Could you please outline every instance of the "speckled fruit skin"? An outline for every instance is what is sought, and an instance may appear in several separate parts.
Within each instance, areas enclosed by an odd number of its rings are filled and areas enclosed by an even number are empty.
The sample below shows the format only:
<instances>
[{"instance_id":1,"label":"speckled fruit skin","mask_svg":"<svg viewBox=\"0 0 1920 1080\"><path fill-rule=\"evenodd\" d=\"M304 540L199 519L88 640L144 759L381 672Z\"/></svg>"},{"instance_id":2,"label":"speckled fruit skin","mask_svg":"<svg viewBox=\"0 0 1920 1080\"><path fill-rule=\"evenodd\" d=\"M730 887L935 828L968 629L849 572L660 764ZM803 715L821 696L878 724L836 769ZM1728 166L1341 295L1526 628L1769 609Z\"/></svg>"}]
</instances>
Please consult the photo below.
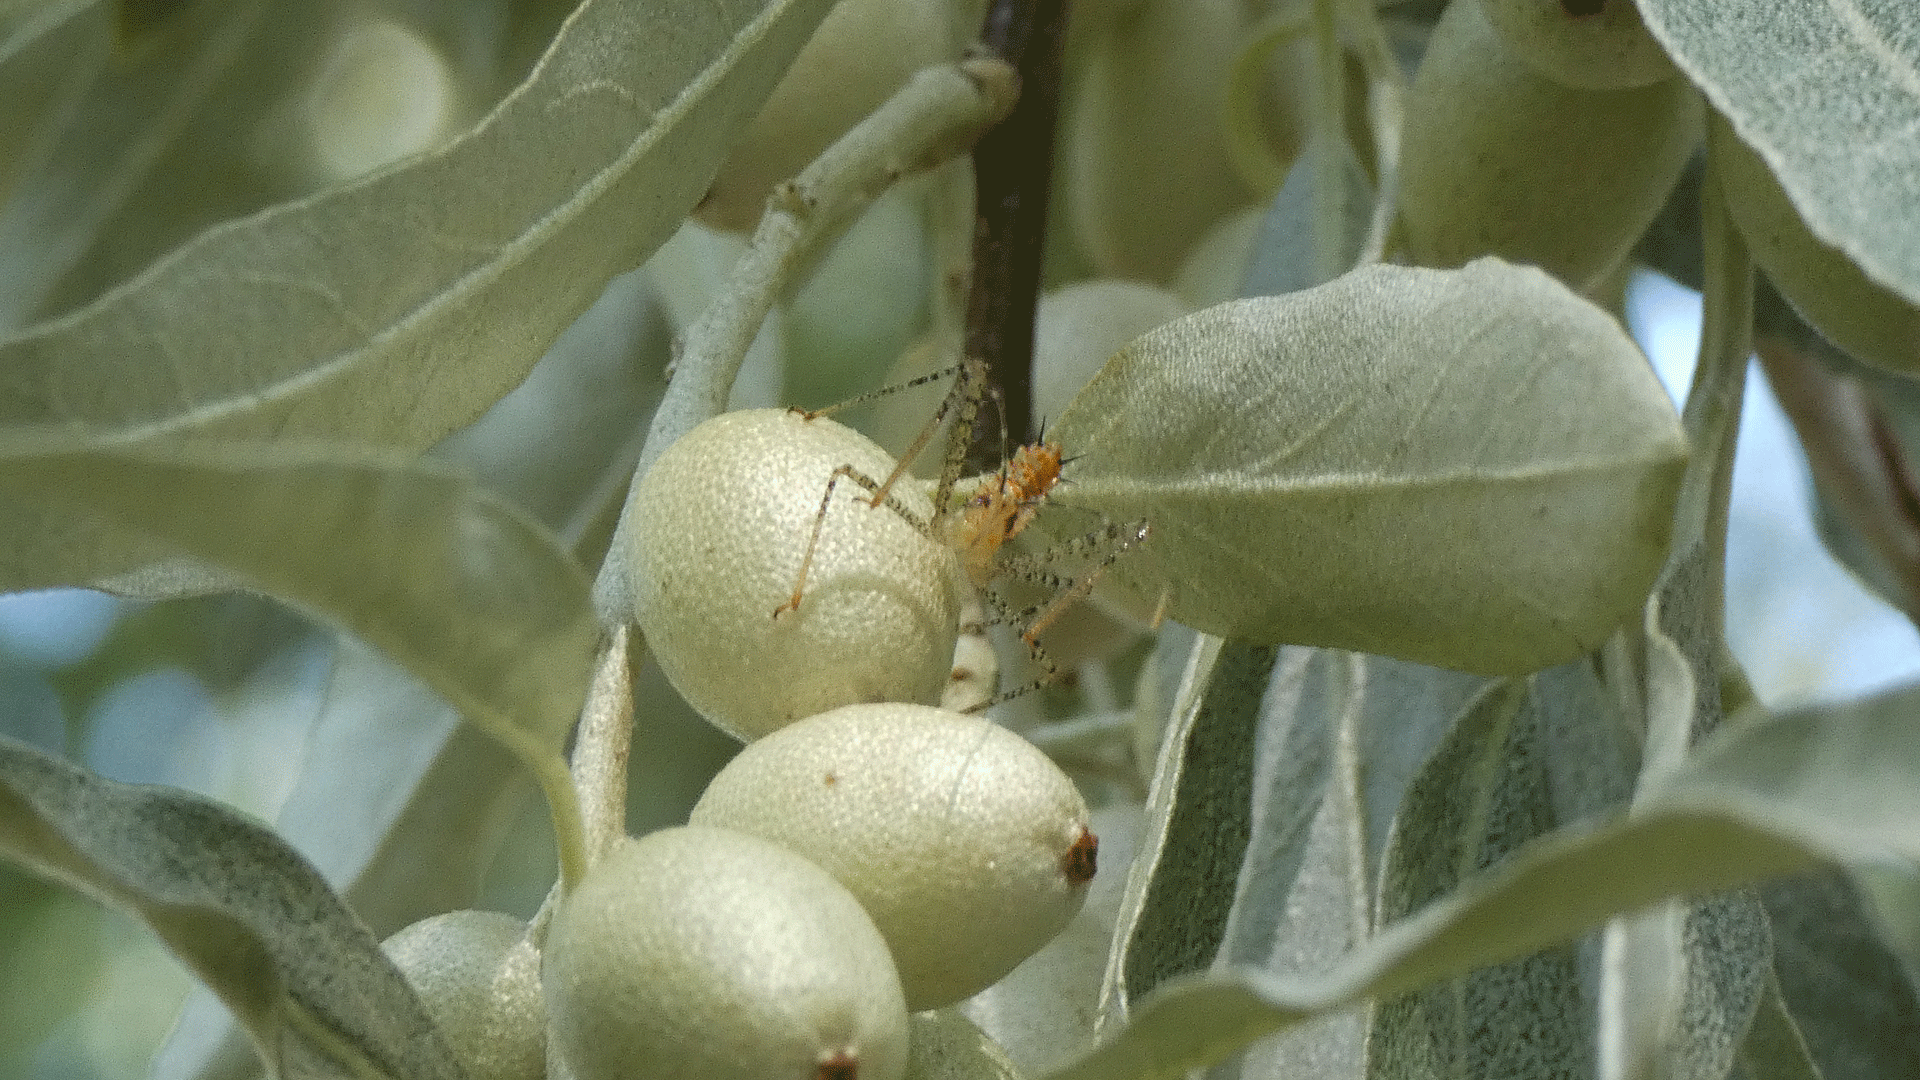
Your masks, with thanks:
<instances>
[{"instance_id":1,"label":"speckled fruit skin","mask_svg":"<svg viewBox=\"0 0 1920 1080\"><path fill-rule=\"evenodd\" d=\"M954 1003L990 985L1055 936L1085 901L1086 879L1072 880L1066 862L1070 849L1087 834L1088 808L1068 777L1036 747L986 719L912 704L853 705L802 721L748 747L715 777L690 815L694 824L720 825L767 838L804 855L840 880L866 908L894 953L909 1006L917 1011Z\"/></svg>"},{"instance_id":2,"label":"speckled fruit skin","mask_svg":"<svg viewBox=\"0 0 1920 1080\"><path fill-rule=\"evenodd\" d=\"M1571 87L1586 89L1630 89L1676 77L1679 73L1659 43L1647 32L1634 0L1603 0L1594 14L1571 14L1563 0L1478 0L1486 16L1511 51L1541 76Z\"/></svg>"},{"instance_id":3,"label":"speckled fruit skin","mask_svg":"<svg viewBox=\"0 0 1920 1080\"><path fill-rule=\"evenodd\" d=\"M1718 115L1709 123L1709 146L1730 213L1748 244L1754 260L1803 319L1839 348L1858 359L1906 375L1920 374L1920 309L1874 281L1843 253L1813 236L1764 161Z\"/></svg>"},{"instance_id":4,"label":"speckled fruit skin","mask_svg":"<svg viewBox=\"0 0 1920 1080\"><path fill-rule=\"evenodd\" d=\"M1421 265L1455 268L1485 253L1539 265L1577 290L1588 289L1621 260L1656 215L1700 138L1702 106L1691 84L1675 78L1636 89L1597 91L1570 88L1539 76L1506 49L1475 2L1450 4L1438 25L1409 95L1401 162L1401 215L1410 256Z\"/></svg>"},{"instance_id":5,"label":"speckled fruit skin","mask_svg":"<svg viewBox=\"0 0 1920 1080\"><path fill-rule=\"evenodd\" d=\"M826 873L799 856L766 841L723 829L682 827L623 842L597 864L558 908L547 939L543 976L555 1048L577 1080L807 1080L854 1075L860 1080L900 1080L907 1057L907 1015L887 947L858 903Z\"/></svg>"},{"instance_id":6,"label":"speckled fruit skin","mask_svg":"<svg viewBox=\"0 0 1920 1080\"><path fill-rule=\"evenodd\" d=\"M525 938L526 923L507 914L465 909L433 916L405 927L383 943L383 949L410 983L470 1080L539 1080L544 1077L547 1016L540 985L540 955Z\"/></svg>"},{"instance_id":7,"label":"speckled fruit skin","mask_svg":"<svg viewBox=\"0 0 1920 1080\"><path fill-rule=\"evenodd\" d=\"M833 469L847 463L879 482L891 472L895 461L870 440L828 419L808 420L784 409L726 413L696 427L663 454L634 490L628 556L637 622L668 679L692 706L716 726L749 741L795 720L844 704L868 701L937 702L949 676L958 624L959 592L955 555L888 508L870 508L860 487L844 480L835 488L800 607L774 618L774 610L790 598L811 528ZM898 502L925 520L932 515L930 499L910 484L895 486Z\"/></svg>"}]
</instances>

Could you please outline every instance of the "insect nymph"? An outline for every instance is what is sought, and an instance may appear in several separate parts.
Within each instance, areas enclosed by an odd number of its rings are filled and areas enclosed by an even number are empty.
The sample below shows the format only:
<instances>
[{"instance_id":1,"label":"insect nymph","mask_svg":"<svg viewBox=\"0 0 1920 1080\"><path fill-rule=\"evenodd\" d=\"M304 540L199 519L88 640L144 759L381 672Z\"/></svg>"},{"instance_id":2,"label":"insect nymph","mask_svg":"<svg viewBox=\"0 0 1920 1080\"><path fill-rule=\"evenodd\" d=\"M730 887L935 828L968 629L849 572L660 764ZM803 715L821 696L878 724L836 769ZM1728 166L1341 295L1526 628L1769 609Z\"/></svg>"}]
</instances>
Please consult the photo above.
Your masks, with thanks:
<instances>
[{"instance_id":1,"label":"insect nymph","mask_svg":"<svg viewBox=\"0 0 1920 1080\"><path fill-rule=\"evenodd\" d=\"M889 477L877 480L848 465L837 468L829 478L806 545L792 595L773 612L774 618L801 607L813 556L837 486L844 479L868 492L861 501L874 510L888 508L930 539L949 548L989 611L988 623L1014 625L1034 662L1043 670L1041 681L993 696L991 705L1059 678L1059 668L1040 646L1037 637L1075 601L1090 592L1100 574L1126 551L1149 536L1147 523L1108 523L1090 533L1036 552L1018 552L1007 546L1028 527L1062 478L1062 469L1069 461L1060 445L1044 438L1017 448L997 470L978 479L968 492L961 477L982 401L990 395L996 398L983 363L970 359L954 367L855 398L831 408L802 415L811 420L853 404L950 376L955 380L939 406ZM955 417L934 494L932 518L920 518L890 494L949 414ZM999 579L1024 580L1050 592L1052 599L1020 610L1011 609L992 586ZM1091 558L1076 577L1053 568ZM1007 442L1002 418L1002 447Z\"/></svg>"}]
</instances>

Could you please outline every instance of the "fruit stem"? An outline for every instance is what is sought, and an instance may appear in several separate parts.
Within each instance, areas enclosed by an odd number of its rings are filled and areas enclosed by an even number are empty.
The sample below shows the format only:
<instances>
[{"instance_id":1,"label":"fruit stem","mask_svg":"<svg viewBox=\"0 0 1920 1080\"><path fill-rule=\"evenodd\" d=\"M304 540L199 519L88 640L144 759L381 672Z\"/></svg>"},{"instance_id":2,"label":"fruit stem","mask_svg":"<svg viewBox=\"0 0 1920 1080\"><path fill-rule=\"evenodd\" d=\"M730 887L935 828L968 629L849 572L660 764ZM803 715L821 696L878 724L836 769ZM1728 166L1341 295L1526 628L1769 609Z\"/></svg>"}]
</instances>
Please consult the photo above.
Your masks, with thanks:
<instances>
[{"instance_id":1,"label":"fruit stem","mask_svg":"<svg viewBox=\"0 0 1920 1080\"><path fill-rule=\"evenodd\" d=\"M577 794L565 760L559 753L526 758L545 797L554 829L559 865L560 887L563 893L571 892L585 874L588 864L585 833Z\"/></svg>"},{"instance_id":2,"label":"fruit stem","mask_svg":"<svg viewBox=\"0 0 1920 1080\"><path fill-rule=\"evenodd\" d=\"M633 726L633 705L628 626L617 627L601 651L579 724L571 766L572 781L578 793L588 867L599 860L626 832L627 777Z\"/></svg>"},{"instance_id":3,"label":"fruit stem","mask_svg":"<svg viewBox=\"0 0 1920 1080\"><path fill-rule=\"evenodd\" d=\"M1718 683L1718 655L1724 641L1726 535L1733 465L1752 341L1754 271L1748 248L1729 215L1711 151L1701 192L1704 317L1697 366L1681 418L1690 452L1678 495L1667 563L1654 587L1647 623L1649 670L1653 670L1654 634L1677 624L1685 634L1678 640L1665 640L1663 652L1678 651L1696 683ZM1719 717L1699 714L1694 702L1659 708L1649 686L1642 777L1679 765L1697 734Z\"/></svg>"}]
</instances>

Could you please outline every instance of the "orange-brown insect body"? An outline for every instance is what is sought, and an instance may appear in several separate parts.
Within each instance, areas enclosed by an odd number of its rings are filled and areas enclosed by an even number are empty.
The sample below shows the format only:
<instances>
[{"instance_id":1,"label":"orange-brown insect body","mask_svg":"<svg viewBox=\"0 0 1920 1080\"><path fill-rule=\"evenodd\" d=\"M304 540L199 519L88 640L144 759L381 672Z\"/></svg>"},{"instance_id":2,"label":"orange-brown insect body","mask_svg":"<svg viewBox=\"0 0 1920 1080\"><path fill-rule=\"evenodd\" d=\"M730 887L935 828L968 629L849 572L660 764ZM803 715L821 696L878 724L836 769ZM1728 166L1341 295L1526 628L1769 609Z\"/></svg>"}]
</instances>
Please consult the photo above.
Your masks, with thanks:
<instances>
[{"instance_id":1,"label":"orange-brown insect body","mask_svg":"<svg viewBox=\"0 0 1920 1080\"><path fill-rule=\"evenodd\" d=\"M1001 547L1020 533L1030 522L1053 487L1059 482L1063 454L1058 443L1042 442L1020 447L995 475L982 482L980 489L966 502L954 535L968 578L977 585L986 585L997 573L995 559Z\"/></svg>"}]
</instances>

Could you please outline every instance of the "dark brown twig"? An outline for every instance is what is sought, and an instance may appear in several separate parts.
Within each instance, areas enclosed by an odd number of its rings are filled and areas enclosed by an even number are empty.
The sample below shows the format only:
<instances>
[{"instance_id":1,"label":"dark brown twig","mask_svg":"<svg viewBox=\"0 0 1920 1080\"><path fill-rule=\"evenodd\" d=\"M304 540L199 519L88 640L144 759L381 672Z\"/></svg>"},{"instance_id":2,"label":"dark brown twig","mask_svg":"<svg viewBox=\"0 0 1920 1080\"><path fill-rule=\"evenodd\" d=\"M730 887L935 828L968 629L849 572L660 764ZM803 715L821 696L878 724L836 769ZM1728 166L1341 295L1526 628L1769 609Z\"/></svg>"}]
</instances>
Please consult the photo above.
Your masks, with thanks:
<instances>
[{"instance_id":1,"label":"dark brown twig","mask_svg":"<svg viewBox=\"0 0 1920 1080\"><path fill-rule=\"evenodd\" d=\"M966 341L967 354L986 361L993 380L1002 390L1007 429L1023 442L1032 437L1031 375L1034 318L1037 305L1066 21L1066 0L993 0L981 36L986 47L1016 67L1021 81L1021 95L1012 113L980 139L973 152L977 194L972 285L968 303Z\"/></svg>"}]
</instances>

